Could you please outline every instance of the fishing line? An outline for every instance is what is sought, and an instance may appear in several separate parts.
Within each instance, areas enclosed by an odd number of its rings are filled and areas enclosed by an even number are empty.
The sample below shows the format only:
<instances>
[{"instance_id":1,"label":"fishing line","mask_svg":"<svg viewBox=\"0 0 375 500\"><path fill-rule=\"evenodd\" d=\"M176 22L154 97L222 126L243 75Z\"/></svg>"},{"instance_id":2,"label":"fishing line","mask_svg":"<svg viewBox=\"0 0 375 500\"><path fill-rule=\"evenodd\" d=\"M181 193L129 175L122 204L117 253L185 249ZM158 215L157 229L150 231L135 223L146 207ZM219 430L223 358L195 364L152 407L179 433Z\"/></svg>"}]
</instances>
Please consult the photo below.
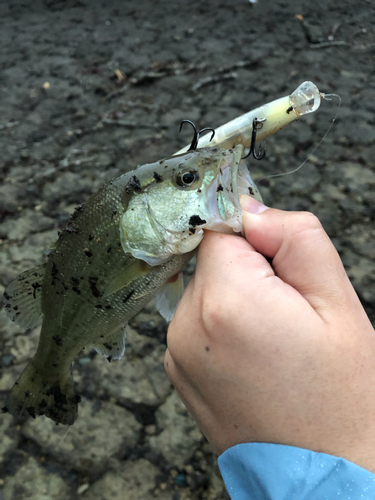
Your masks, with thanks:
<instances>
[{"instance_id":1,"label":"fishing line","mask_svg":"<svg viewBox=\"0 0 375 500\"><path fill-rule=\"evenodd\" d=\"M303 163L295 169L284 173L275 174L262 177L256 180L256 184L261 180L271 178L289 175L295 173L303 167L307 161L319 147L325 139L328 134L333 126L336 120L342 102L341 97L337 94L330 94L320 93L321 98L330 101L335 97L338 99L338 104L335 115L332 121L327 130L319 142L307 156Z\"/></svg>"},{"instance_id":2,"label":"fishing line","mask_svg":"<svg viewBox=\"0 0 375 500\"><path fill-rule=\"evenodd\" d=\"M69 426L68 430L66 432L58 444L59 447L65 439L72 426Z\"/></svg>"}]
</instances>

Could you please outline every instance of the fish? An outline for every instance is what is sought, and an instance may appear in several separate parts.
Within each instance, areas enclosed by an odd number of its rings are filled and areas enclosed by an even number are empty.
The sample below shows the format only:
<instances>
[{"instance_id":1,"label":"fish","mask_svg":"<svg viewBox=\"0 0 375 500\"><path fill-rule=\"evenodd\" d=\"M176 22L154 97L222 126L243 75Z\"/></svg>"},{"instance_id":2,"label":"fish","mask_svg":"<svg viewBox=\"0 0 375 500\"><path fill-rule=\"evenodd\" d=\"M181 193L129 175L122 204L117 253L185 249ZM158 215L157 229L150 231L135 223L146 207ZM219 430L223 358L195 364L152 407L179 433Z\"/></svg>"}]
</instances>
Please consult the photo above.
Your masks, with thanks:
<instances>
[{"instance_id":1,"label":"fish","mask_svg":"<svg viewBox=\"0 0 375 500\"><path fill-rule=\"evenodd\" d=\"M169 158L141 166L112 180L89 198L85 204L77 207L50 252L47 262L22 273L4 289L5 309L9 317L25 329L42 325L37 351L16 382L2 411L15 415L35 417L42 414L58 423L72 425L77 417L80 398L75 392L70 365L81 350L90 345L110 360L120 359L124 355L127 323L156 295L156 308L167 321L171 320L183 293L182 270L194 255L207 230L233 234L242 234L242 214L239 197L246 193L262 203L262 198L242 158L245 147L258 160L264 152L255 152L255 144L301 117L318 109L323 96L313 82L303 82L293 93L250 111L216 129L202 129L198 134L192 121L195 132L193 142ZM201 133L208 130L214 133L198 137Z\"/></svg>"},{"instance_id":2,"label":"fish","mask_svg":"<svg viewBox=\"0 0 375 500\"><path fill-rule=\"evenodd\" d=\"M110 360L120 359L124 355L127 323L155 296L157 309L167 321L171 320L183 292L182 270L196 252L206 230L237 234L242 232L242 213L238 196L245 193L262 202L261 196L242 158L244 146L239 144L232 148L208 147L188 151L153 163L143 165L112 180L91 196L85 204L77 207L49 253L48 261L22 273L8 285L4 293L5 309L9 317L23 328L33 328L42 323L37 351L22 373L12 389L3 411L20 416L45 416L60 424L72 425L77 417L80 398L75 392L71 371L71 363L84 347L91 346Z\"/></svg>"}]
</instances>

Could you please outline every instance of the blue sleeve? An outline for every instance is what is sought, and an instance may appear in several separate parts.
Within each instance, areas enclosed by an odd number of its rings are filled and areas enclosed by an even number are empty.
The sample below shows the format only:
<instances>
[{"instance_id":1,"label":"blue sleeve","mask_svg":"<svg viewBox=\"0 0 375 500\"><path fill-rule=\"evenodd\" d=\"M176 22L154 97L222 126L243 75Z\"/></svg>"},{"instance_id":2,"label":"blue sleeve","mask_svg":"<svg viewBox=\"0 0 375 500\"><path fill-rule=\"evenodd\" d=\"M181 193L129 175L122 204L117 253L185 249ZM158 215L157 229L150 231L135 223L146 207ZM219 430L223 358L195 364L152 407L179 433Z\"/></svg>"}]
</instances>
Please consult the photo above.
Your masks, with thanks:
<instances>
[{"instance_id":1,"label":"blue sleeve","mask_svg":"<svg viewBox=\"0 0 375 500\"><path fill-rule=\"evenodd\" d=\"M219 467L231 500L375 500L375 475L364 469L342 458L337 457L300 448L283 445L262 443L247 443L237 445L225 451L218 459Z\"/></svg>"}]
</instances>

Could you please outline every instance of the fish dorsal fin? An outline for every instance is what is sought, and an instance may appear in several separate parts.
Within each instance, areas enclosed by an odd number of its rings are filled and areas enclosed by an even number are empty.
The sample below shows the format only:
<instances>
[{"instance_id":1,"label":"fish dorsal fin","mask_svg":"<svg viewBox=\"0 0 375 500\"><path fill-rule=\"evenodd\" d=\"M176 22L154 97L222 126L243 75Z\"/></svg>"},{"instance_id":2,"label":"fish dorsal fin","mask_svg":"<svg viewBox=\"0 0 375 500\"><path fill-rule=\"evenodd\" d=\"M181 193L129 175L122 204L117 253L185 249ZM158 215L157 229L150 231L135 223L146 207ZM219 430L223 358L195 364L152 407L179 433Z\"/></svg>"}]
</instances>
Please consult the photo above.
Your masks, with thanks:
<instances>
[{"instance_id":1,"label":"fish dorsal fin","mask_svg":"<svg viewBox=\"0 0 375 500\"><path fill-rule=\"evenodd\" d=\"M41 323L43 316L41 305L42 285L44 278L46 265L45 263L21 273L14 281L12 281L4 291L4 297L5 309L9 318L17 323L21 327L26 329L35 327Z\"/></svg>"},{"instance_id":2,"label":"fish dorsal fin","mask_svg":"<svg viewBox=\"0 0 375 500\"><path fill-rule=\"evenodd\" d=\"M107 287L104 291L103 298L106 298L110 295L118 291L126 286L133 281L142 276L147 274L153 267L141 260L136 260L124 268L120 272L113 280L108 283Z\"/></svg>"},{"instance_id":3,"label":"fish dorsal fin","mask_svg":"<svg viewBox=\"0 0 375 500\"><path fill-rule=\"evenodd\" d=\"M111 333L104 336L96 341L93 345L94 349L100 354L104 355L113 360L122 358L125 351L125 345L126 333L126 325Z\"/></svg>"},{"instance_id":4,"label":"fish dorsal fin","mask_svg":"<svg viewBox=\"0 0 375 500\"><path fill-rule=\"evenodd\" d=\"M163 289L159 293L156 298L156 306L161 315L165 318L166 321L171 321L172 318L177 308L179 302L183 294L184 290L183 278L183 274L184 273L180 272L173 276L170 280Z\"/></svg>"}]
</instances>

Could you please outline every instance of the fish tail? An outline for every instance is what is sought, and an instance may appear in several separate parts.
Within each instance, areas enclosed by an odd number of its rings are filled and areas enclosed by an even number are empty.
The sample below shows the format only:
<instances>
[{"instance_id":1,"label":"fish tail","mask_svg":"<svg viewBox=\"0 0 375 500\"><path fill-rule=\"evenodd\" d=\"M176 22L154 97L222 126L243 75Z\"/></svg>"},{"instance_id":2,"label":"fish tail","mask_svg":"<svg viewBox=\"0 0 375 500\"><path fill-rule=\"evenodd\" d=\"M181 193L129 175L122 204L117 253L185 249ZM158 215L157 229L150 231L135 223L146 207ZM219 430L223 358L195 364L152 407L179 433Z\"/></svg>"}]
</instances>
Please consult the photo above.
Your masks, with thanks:
<instances>
[{"instance_id":1,"label":"fish tail","mask_svg":"<svg viewBox=\"0 0 375 500\"><path fill-rule=\"evenodd\" d=\"M31 416L34 418L39 415L44 415L59 423L67 425L72 425L77 417L78 404L81 398L74 393L74 384L69 369L65 372L55 376L47 375L38 370L32 360L25 368L18 380L13 387L9 397L3 410L5 412L9 411L14 416Z\"/></svg>"}]
</instances>

